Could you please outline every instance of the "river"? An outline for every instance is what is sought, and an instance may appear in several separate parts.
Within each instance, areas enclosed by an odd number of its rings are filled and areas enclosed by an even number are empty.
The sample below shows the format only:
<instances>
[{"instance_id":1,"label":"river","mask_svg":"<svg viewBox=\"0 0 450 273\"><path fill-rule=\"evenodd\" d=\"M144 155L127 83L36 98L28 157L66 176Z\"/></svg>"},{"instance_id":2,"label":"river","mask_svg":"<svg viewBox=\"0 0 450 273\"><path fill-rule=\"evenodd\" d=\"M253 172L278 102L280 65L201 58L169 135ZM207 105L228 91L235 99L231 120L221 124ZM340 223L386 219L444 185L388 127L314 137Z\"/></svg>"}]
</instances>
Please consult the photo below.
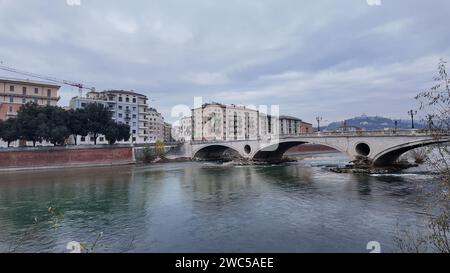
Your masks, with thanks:
<instances>
[{"instance_id":1,"label":"river","mask_svg":"<svg viewBox=\"0 0 450 273\"><path fill-rule=\"evenodd\" d=\"M365 247L369 241L379 241L383 252L397 252L394 240L399 225L423 229L425 217L425 210L417 184L430 182L431 176L414 169L391 175L368 175L338 174L328 171L324 166L346 162L346 158L336 153L305 156L299 162L273 166L234 166L212 163L190 162L135 166L105 167L6 173L0 175L0 252L14 251L21 252L67 252L66 246L69 241L83 242L92 246L99 236L94 252L368 252Z\"/></svg>"}]
</instances>

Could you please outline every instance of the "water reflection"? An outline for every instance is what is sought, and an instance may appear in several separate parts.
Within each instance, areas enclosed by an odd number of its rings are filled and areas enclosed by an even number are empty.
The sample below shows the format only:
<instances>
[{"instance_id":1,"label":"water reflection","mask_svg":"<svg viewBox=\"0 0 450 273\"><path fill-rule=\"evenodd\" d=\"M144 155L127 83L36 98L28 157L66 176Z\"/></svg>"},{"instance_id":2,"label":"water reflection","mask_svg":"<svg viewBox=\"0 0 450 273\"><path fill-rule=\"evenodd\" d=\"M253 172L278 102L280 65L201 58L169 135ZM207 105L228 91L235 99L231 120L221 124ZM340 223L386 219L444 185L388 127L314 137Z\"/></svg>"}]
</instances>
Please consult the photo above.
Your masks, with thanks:
<instances>
[{"instance_id":1,"label":"water reflection","mask_svg":"<svg viewBox=\"0 0 450 273\"><path fill-rule=\"evenodd\" d=\"M365 244L373 239L382 242L385 250L395 250L392 240L396 225L400 221L418 225L423 210L414 184L421 176L376 176L341 174L334 174L317 165L318 158L314 158L314 164L306 159L302 162L280 166L249 166L235 167L204 163L186 163L82 169L55 170L44 172L27 172L2 174L0 185L0 251L6 251L10 243L18 239L33 224L34 218L46 219L48 206L53 206L64 212L64 217L56 229L45 221L30 238L18 249L22 252L64 252L66 243L72 240L92 242L100 231L104 235L95 251L170 252L196 251L233 252L247 251L262 252L302 252L365 251ZM324 161L329 162L328 156Z\"/></svg>"}]
</instances>

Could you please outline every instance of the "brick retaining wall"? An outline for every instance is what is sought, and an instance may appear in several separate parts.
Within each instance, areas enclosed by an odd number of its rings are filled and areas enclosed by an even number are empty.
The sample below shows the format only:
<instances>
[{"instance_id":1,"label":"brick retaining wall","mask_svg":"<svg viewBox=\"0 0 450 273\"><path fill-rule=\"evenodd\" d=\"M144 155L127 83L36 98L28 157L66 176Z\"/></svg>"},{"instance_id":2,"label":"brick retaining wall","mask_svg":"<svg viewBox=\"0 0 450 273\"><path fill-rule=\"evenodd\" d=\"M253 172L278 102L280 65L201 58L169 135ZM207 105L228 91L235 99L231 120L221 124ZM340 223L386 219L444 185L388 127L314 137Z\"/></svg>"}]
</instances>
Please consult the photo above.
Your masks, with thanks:
<instances>
[{"instance_id":1,"label":"brick retaining wall","mask_svg":"<svg viewBox=\"0 0 450 273\"><path fill-rule=\"evenodd\" d=\"M28 148L0 149L0 168L24 168L47 167L66 167L81 165L85 166L94 165L104 165L125 164L129 164L134 162L133 148L129 146L115 146L111 147L107 146L91 147L83 147L76 146L72 147L50 147Z\"/></svg>"}]
</instances>

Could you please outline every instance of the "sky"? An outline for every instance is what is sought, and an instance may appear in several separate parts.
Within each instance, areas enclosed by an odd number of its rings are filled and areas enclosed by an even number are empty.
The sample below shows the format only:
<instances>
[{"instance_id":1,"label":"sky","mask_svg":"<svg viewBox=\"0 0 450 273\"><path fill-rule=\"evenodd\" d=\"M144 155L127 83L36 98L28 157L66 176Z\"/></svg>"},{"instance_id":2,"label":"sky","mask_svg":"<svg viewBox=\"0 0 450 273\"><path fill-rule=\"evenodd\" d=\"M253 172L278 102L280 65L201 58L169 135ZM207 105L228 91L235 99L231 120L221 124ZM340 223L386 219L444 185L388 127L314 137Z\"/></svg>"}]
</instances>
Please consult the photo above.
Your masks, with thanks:
<instances>
[{"instance_id":1,"label":"sky","mask_svg":"<svg viewBox=\"0 0 450 273\"><path fill-rule=\"evenodd\" d=\"M150 106L156 107L170 123L177 119L179 110L194 107L194 97L202 97L204 103L214 101L230 104L279 106L281 114L296 116L313 123L318 115L323 117L324 122L338 121L363 114L408 119L407 110L419 107L414 95L432 86L440 58L450 60L450 15L450 0L317 0L313 1L287 0L135 0L128 1L98 0L0 0L0 61L5 65L32 72L83 83L98 90L119 89L132 90L148 95ZM76 88L62 86L60 106L68 105L70 98L79 94ZM21 78L22 76L0 71L0 76Z\"/></svg>"}]
</instances>

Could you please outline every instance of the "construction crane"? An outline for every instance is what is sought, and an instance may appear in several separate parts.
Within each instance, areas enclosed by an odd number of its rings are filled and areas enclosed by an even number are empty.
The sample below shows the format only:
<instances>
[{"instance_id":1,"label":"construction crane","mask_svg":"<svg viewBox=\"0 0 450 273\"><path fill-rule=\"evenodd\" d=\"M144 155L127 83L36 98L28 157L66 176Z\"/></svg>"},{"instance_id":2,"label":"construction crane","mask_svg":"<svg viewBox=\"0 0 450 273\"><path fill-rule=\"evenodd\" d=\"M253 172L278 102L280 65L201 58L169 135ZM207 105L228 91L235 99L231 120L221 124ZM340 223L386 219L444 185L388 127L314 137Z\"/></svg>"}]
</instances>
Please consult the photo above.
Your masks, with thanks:
<instances>
[{"instance_id":1,"label":"construction crane","mask_svg":"<svg viewBox=\"0 0 450 273\"><path fill-rule=\"evenodd\" d=\"M4 67L3 62L0 62L0 70L2 70L18 74L36 78L60 84L62 84L70 86L77 87L79 91L79 96L82 97L83 93L83 89L89 90L90 91L95 92L95 87L87 87L83 84L70 81L66 80L59 79L52 77L42 75L30 72L22 71L11 67L5 66Z\"/></svg>"}]
</instances>

